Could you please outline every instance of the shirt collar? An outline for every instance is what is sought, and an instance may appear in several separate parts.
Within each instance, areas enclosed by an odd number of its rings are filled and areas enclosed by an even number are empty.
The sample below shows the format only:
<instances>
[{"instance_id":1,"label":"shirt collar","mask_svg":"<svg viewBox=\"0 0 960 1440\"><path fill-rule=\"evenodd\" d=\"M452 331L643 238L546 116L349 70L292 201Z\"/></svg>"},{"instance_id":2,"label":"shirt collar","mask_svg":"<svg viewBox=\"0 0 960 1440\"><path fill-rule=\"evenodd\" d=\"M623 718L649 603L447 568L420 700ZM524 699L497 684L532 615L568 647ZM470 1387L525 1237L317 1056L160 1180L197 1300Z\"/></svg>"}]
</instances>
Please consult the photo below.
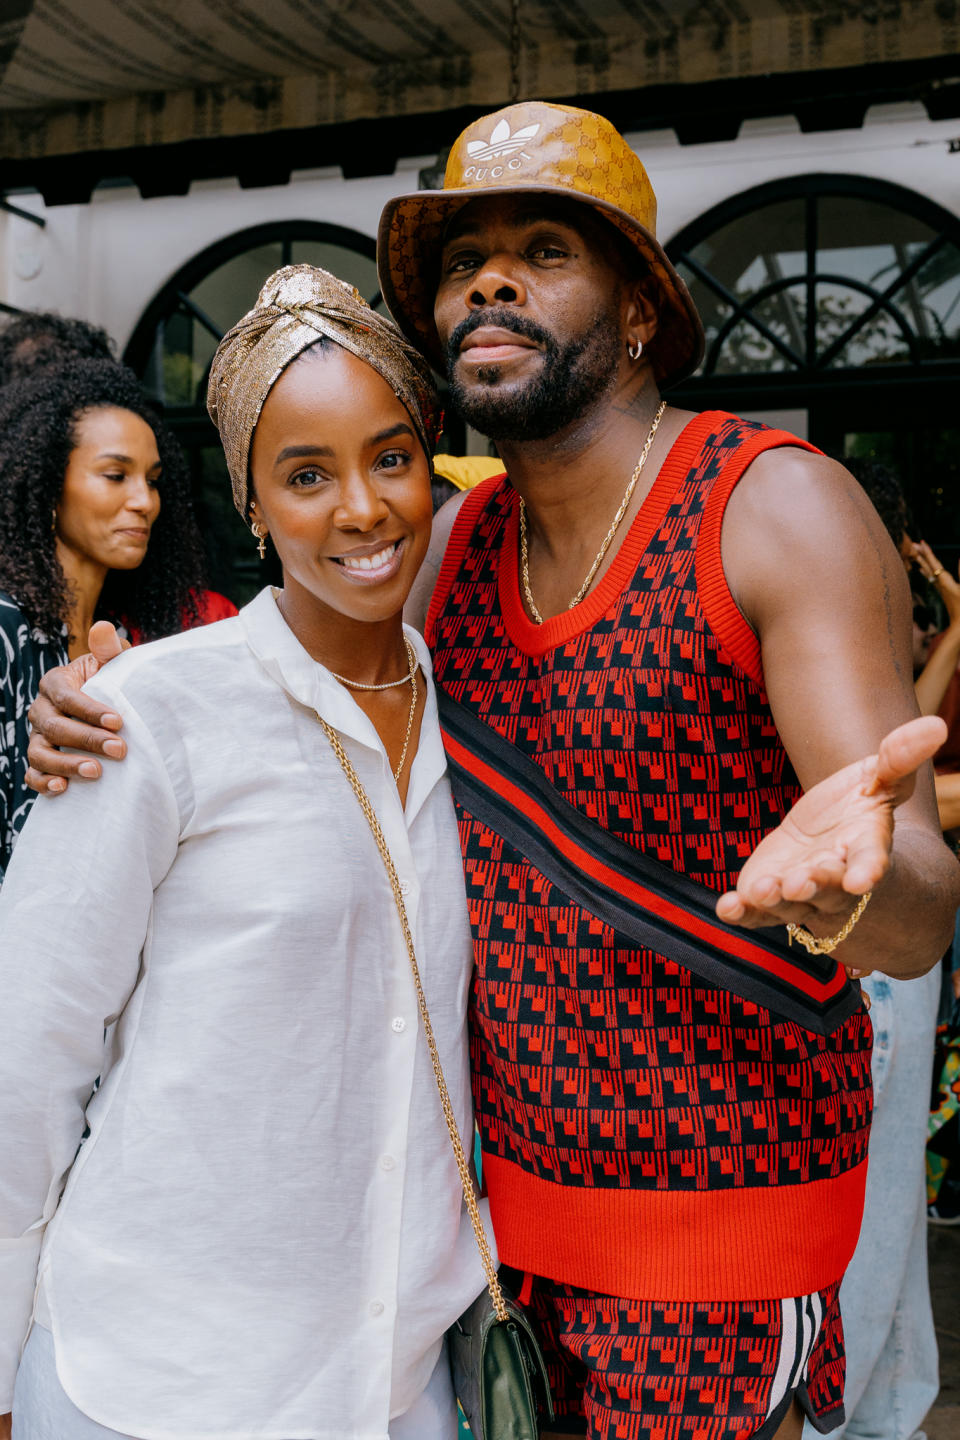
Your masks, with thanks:
<instances>
[{"instance_id":1,"label":"shirt collar","mask_svg":"<svg viewBox=\"0 0 960 1440\"><path fill-rule=\"evenodd\" d=\"M272 588L268 586L238 613L250 649L271 678L298 703L322 715L337 731L381 754L387 764L383 746L372 723L330 671L308 653L283 618ZM407 799L407 817L409 822L445 769L432 680L432 665L426 642L418 632L405 624L403 631L412 644L427 683L427 704L421 727L421 736Z\"/></svg>"}]
</instances>

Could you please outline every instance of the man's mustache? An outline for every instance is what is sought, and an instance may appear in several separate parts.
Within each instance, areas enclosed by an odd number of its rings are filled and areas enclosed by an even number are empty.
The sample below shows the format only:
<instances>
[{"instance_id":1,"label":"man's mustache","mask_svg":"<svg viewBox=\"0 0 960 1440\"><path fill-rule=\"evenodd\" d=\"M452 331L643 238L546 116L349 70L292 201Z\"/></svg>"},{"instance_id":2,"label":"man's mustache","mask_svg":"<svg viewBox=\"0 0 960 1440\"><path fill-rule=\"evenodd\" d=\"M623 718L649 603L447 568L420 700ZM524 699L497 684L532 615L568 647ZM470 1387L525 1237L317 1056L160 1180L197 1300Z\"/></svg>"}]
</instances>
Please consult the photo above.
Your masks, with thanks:
<instances>
[{"instance_id":1,"label":"man's mustache","mask_svg":"<svg viewBox=\"0 0 960 1440\"><path fill-rule=\"evenodd\" d=\"M464 340L477 329L487 326L509 331L533 342L545 350L554 349L554 338L534 322L507 307L495 307L476 311L470 315L455 328L447 342L447 363L452 366L458 358Z\"/></svg>"}]
</instances>

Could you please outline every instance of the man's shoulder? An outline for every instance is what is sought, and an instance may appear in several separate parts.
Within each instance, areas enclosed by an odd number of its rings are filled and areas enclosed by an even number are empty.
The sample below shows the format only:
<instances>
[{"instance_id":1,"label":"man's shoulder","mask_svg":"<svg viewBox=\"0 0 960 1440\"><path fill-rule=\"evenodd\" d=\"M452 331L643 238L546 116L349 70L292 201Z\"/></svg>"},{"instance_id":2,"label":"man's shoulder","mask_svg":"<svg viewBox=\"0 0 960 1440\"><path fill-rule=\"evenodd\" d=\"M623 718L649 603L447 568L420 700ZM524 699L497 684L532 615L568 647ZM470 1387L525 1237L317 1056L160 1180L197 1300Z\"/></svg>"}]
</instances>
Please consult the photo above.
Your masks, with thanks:
<instances>
[{"instance_id":1,"label":"man's shoulder","mask_svg":"<svg viewBox=\"0 0 960 1440\"><path fill-rule=\"evenodd\" d=\"M747 467L735 491L738 510L760 513L785 526L797 523L804 525L815 524L818 516L828 518L845 499L861 496L863 492L855 480L840 462L818 451L805 448L799 439L791 445L789 436L773 447L761 451Z\"/></svg>"},{"instance_id":2,"label":"man's shoulder","mask_svg":"<svg viewBox=\"0 0 960 1440\"><path fill-rule=\"evenodd\" d=\"M429 549L404 607L404 619L417 630L424 634L433 596L440 578L450 541L464 508L482 506L484 499L504 482L505 477L501 475L482 480L478 486L455 495L440 508L434 516Z\"/></svg>"}]
</instances>

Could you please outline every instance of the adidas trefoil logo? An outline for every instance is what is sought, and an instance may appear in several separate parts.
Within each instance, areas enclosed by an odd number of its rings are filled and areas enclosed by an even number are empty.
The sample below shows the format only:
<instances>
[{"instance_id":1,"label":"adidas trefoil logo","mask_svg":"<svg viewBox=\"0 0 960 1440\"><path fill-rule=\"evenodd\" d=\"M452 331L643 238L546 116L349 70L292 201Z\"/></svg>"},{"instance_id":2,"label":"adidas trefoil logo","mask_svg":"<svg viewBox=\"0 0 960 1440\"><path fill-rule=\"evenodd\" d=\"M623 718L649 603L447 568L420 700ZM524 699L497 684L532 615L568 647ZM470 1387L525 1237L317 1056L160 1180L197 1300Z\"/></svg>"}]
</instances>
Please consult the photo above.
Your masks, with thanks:
<instances>
[{"instance_id":1,"label":"adidas trefoil logo","mask_svg":"<svg viewBox=\"0 0 960 1440\"><path fill-rule=\"evenodd\" d=\"M495 127L488 141L478 140L468 141L466 146L469 157L476 163L467 167L464 172L464 180L499 179L505 169L516 170L521 168L523 162L533 158L524 151L524 144L535 137L541 128L540 123L523 126L512 132L507 120L501 120ZM505 160L508 164L490 166L484 163L493 160Z\"/></svg>"},{"instance_id":2,"label":"adidas trefoil logo","mask_svg":"<svg viewBox=\"0 0 960 1440\"><path fill-rule=\"evenodd\" d=\"M534 138L541 127L539 123L523 127L512 133L509 124L506 120L501 120L492 132L489 142L475 140L467 143L467 150L471 158L477 161L483 161L507 157L522 150L525 142Z\"/></svg>"}]
</instances>

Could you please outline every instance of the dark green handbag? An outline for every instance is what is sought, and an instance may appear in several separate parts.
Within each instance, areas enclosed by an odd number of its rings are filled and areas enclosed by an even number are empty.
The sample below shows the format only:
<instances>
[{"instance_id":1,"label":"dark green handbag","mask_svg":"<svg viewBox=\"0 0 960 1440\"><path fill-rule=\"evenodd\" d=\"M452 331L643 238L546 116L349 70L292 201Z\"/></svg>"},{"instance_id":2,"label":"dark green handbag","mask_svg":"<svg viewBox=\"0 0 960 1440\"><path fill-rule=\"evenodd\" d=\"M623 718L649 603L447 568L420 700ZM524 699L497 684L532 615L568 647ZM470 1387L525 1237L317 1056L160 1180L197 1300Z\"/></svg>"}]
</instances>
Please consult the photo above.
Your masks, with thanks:
<instances>
[{"instance_id":1,"label":"dark green handbag","mask_svg":"<svg viewBox=\"0 0 960 1440\"><path fill-rule=\"evenodd\" d=\"M446 1334L454 1389L475 1440L539 1440L541 1413L552 1422L554 1413L545 1363L535 1334L523 1311L504 1290L495 1276L498 1297L503 1307L499 1317L492 1290L484 1291Z\"/></svg>"},{"instance_id":2,"label":"dark green handbag","mask_svg":"<svg viewBox=\"0 0 960 1440\"><path fill-rule=\"evenodd\" d=\"M408 954L418 1007L466 1204L487 1279L488 1291L482 1294L447 1333L455 1389L476 1440L539 1440L538 1401L551 1422L554 1416L544 1361L530 1324L517 1304L506 1296L499 1281L479 1211L475 1185L464 1151L443 1072L421 980L399 878L376 814L334 728L317 712L317 717L356 796L373 835L389 879Z\"/></svg>"}]
</instances>

